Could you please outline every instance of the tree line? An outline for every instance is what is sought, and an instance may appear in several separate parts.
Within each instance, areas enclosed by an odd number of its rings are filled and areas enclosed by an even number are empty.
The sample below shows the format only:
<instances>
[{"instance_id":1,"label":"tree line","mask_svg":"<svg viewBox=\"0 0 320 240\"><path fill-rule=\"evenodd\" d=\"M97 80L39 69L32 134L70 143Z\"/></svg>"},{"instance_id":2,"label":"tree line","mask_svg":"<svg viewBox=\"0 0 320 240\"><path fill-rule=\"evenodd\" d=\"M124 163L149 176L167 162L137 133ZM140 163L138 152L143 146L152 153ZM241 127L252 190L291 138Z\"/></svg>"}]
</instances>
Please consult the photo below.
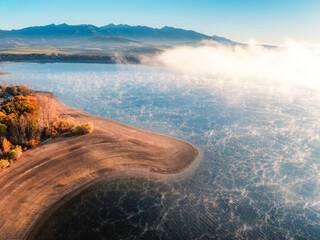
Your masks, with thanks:
<instances>
[{"instance_id":1,"label":"tree line","mask_svg":"<svg viewBox=\"0 0 320 240\"><path fill-rule=\"evenodd\" d=\"M33 91L26 85L13 85L1 84L0 89L2 98L7 92L14 97L6 97L0 105L0 168L7 167L13 161L17 159L21 156L23 151L37 146L43 141L49 138L53 138L65 134L69 134L69 135L90 133L93 131L93 127L92 123L77 124L72 118L66 119L59 117L53 102L51 98L44 96Z\"/></svg>"}]
</instances>

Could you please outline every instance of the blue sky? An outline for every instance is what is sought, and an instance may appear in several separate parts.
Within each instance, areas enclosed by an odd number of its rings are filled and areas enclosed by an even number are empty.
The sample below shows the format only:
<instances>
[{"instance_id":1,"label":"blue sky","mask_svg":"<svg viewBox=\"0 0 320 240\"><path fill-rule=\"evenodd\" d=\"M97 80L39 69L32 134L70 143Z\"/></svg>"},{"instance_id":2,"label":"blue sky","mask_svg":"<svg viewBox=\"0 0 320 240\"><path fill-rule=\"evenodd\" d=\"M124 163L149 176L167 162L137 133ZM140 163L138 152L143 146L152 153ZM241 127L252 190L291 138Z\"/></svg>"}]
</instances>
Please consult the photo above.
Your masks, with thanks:
<instances>
[{"instance_id":1,"label":"blue sky","mask_svg":"<svg viewBox=\"0 0 320 240\"><path fill-rule=\"evenodd\" d=\"M100 26L112 23L118 24L141 25L156 27L170 26L195 30L205 34L223 36L237 41L246 42L251 39L270 44L281 44L286 38L313 43L320 43L320 0L202 0L160 0L156 1L148 0L119 0L115 1L103 0L0 0L0 29L17 29L29 26L66 23L71 24L92 24Z\"/></svg>"}]
</instances>

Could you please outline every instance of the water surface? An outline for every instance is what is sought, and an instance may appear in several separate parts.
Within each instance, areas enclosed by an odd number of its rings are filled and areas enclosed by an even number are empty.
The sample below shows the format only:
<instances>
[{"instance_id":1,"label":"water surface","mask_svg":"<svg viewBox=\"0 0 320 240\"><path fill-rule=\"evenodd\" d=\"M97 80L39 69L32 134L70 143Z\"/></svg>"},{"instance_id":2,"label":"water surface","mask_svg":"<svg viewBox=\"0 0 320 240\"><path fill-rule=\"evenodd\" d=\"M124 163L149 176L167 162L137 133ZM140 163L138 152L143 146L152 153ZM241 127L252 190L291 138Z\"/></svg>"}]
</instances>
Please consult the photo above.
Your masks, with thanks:
<instances>
[{"instance_id":1,"label":"water surface","mask_svg":"<svg viewBox=\"0 0 320 240\"><path fill-rule=\"evenodd\" d=\"M319 198L320 162L320 117L320 99L318 90L302 86L286 86L272 82L266 83L252 80L236 82L215 78L211 76L187 76L162 67L91 64L62 64L6 63L0 66L1 70L13 74L1 76L1 82L26 83L36 90L52 91L64 103L93 114L109 118L135 127L168 135L188 141L202 150L202 161L195 171L191 172L189 176L176 181L145 178L140 176L114 177L86 191L56 212L42 228L39 239L224 239L317 239L320 234L320 202Z\"/></svg>"}]
</instances>

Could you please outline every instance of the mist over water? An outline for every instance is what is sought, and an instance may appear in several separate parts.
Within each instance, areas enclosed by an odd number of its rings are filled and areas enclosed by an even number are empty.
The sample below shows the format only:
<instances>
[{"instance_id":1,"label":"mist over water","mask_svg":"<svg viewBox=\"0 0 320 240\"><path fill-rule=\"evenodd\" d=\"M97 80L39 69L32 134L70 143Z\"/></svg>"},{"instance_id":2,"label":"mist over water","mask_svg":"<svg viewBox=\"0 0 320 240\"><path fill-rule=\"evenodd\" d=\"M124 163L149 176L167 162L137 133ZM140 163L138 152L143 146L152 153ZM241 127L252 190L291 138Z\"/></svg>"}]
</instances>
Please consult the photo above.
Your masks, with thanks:
<instances>
[{"instance_id":1,"label":"mist over water","mask_svg":"<svg viewBox=\"0 0 320 240\"><path fill-rule=\"evenodd\" d=\"M201 45L196 47L184 46L171 49L166 51L158 56L157 61L162 64L178 70L184 73L203 76L209 75L215 78L221 79L235 83L236 80L240 84L247 84L248 82L257 83L266 81L271 83L286 84L290 86L297 84L301 84L307 86L320 86L319 80L320 76L319 63L320 65L320 46L311 45L305 45L288 39L287 42L280 47L265 47L253 41L246 45L227 45L211 41L203 41Z\"/></svg>"},{"instance_id":2,"label":"mist over water","mask_svg":"<svg viewBox=\"0 0 320 240\"><path fill-rule=\"evenodd\" d=\"M65 104L136 127L180 138L198 146L202 152L202 160L196 170L186 177L172 181L140 176L115 177L87 191L56 212L42 229L39 239L87 239L91 237L98 239L118 238L141 239L258 239L317 239L320 234L320 130L319 71L316 67L319 63L319 55L315 48L309 48L293 42L280 49L264 49L253 44L247 47L225 47L206 42L204 46L177 48L164 53L157 59L166 67L152 66L132 66L85 64L3 64L0 70L13 73L1 77L1 82L29 83L33 89L53 91Z\"/></svg>"},{"instance_id":3,"label":"mist over water","mask_svg":"<svg viewBox=\"0 0 320 240\"><path fill-rule=\"evenodd\" d=\"M300 94L300 88L320 91L320 46L310 45L305 45L289 39L282 47L264 47L253 41L247 45L237 45L233 46L221 44L211 41L204 41L203 44L197 47L178 47L167 51L158 56L157 62L172 69L193 77L191 84L196 85L200 84L214 87L222 89L226 95L231 94L233 99L245 95L267 92L272 95L278 93L287 95Z\"/></svg>"}]
</instances>

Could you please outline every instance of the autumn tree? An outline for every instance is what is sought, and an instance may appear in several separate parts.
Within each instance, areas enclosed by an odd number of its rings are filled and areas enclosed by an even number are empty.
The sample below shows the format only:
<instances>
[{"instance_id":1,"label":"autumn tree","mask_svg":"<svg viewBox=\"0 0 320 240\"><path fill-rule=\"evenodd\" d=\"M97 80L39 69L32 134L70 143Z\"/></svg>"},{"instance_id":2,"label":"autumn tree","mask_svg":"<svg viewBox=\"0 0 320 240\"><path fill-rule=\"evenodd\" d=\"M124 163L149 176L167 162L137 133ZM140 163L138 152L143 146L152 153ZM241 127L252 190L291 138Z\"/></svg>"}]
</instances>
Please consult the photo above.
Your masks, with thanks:
<instances>
[{"instance_id":1,"label":"autumn tree","mask_svg":"<svg viewBox=\"0 0 320 240\"><path fill-rule=\"evenodd\" d=\"M5 137L2 142L2 150L4 154L7 154L10 150L12 146L12 145Z\"/></svg>"}]
</instances>

